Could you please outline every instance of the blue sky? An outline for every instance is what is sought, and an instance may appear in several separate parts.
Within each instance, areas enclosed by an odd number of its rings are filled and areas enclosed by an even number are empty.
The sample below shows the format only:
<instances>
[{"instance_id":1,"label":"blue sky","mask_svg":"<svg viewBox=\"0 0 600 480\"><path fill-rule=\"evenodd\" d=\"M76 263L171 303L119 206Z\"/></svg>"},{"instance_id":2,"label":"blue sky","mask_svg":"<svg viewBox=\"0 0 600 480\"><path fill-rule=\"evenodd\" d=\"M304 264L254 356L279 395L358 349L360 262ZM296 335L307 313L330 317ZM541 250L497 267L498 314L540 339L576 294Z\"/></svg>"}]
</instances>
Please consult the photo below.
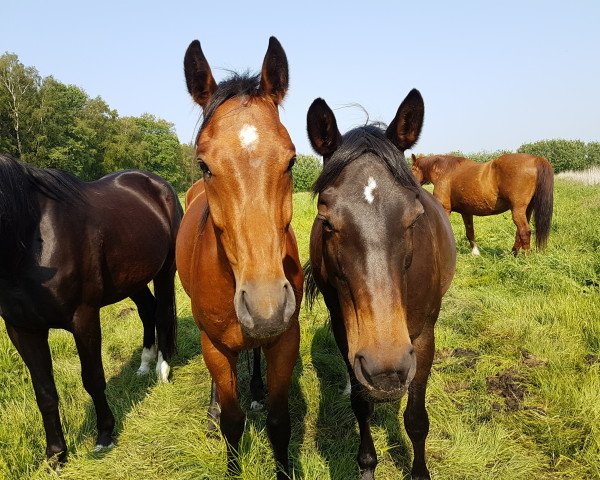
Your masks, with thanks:
<instances>
[{"instance_id":1,"label":"blue sky","mask_svg":"<svg viewBox=\"0 0 600 480\"><path fill-rule=\"evenodd\" d=\"M305 133L306 111L315 97L323 97L335 111L342 132L367 120L362 109L348 105L361 104L373 120L390 122L407 91L416 86L425 99L425 124L415 152L441 153L456 150L466 152L517 148L522 143L547 138L577 138L587 141L600 141L600 1L411 1L304 1L300 2L174 1L106 1L102 2L3 0L0 52L15 52L23 64L35 66L42 76L51 75L65 83L78 85L93 97L99 95L122 116L148 112L172 122L182 143L192 141L200 112L187 94L182 65L184 52L192 39L198 39L218 81L226 75L225 69L259 71L270 35L275 35L285 48L290 66L290 88L281 116L299 153L312 153Z\"/></svg>"}]
</instances>

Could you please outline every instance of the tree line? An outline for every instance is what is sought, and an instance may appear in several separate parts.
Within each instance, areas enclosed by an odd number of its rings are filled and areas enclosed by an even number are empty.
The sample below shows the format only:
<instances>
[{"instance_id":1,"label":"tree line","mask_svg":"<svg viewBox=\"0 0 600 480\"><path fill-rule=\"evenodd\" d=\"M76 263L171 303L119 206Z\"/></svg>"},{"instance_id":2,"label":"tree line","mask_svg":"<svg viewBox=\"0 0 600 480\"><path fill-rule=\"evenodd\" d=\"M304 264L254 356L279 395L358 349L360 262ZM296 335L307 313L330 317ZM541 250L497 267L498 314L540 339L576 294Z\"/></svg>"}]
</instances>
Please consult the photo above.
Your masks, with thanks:
<instances>
[{"instance_id":1,"label":"tree line","mask_svg":"<svg viewBox=\"0 0 600 480\"><path fill-rule=\"evenodd\" d=\"M137 117L121 116L100 97L90 98L85 91L74 85L67 85L50 76L42 78L34 67L23 65L16 54L4 53L0 58L0 152L15 155L24 161L43 168L57 168L71 172L83 180L93 180L116 170L135 168L152 171L166 179L179 191L185 190L199 175L193 157L192 145L179 143L172 123L147 113Z\"/></svg>"}]
</instances>

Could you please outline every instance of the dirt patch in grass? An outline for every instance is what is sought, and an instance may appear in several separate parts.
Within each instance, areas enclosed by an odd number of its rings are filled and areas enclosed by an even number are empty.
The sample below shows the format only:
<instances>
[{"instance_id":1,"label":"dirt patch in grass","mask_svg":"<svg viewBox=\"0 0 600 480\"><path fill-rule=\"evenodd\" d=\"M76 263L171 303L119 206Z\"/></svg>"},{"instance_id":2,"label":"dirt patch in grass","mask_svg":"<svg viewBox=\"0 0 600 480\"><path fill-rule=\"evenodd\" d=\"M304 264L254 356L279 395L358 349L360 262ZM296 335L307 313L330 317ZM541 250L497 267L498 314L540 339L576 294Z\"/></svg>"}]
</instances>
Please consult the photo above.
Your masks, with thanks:
<instances>
[{"instance_id":1,"label":"dirt patch in grass","mask_svg":"<svg viewBox=\"0 0 600 480\"><path fill-rule=\"evenodd\" d=\"M131 313L135 311L136 310L132 307L128 307L121 309L117 314L117 318L123 318L127 316Z\"/></svg>"},{"instance_id":2,"label":"dirt patch in grass","mask_svg":"<svg viewBox=\"0 0 600 480\"><path fill-rule=\"evenodd\" d=\"M590 366L600 364L600 355L594 354L586 354L584 358L584 363L588 366Z\"/></svg>"},{"instance_id":3,"label":"dirt patch in grass","mask_svg":"<svg viewBox=\"0 0 600 480\"><path fill-rule=\"evenodd\" d=\"M445 361L451 358L456 358L461 359L460 363L468 368L473 368L476 364L480 354L475 350L467 348L456 348L452 349L448 348L445 348L440 350L436 351L435 359L435 363L440 363Z\"/></svg>"},{"instance_id":4,"label":"dirt patch in grass","mask_svg":"<svg viewBox=\"0 0 600 480\"><path fill-rule=\"evenodd\" d=\"M521 350L522 363L526 366L530 368L546 365L546 361L540 359L529 352L526 349Z\"/></svg>"},{"instance_id":5,"label":"dirt patch in grass","mask_svg":"<svg viewBox=\"0 0 600 480\"><path fill-rule=\"evenodd\" d=\"M523 409L523 400L527 390L524 378L512 369L510 369L490 377L486 377L486 382L488 391L497 395L505 399L505 409L511 411L515 411Z\"/></svg>"}]
</instances>

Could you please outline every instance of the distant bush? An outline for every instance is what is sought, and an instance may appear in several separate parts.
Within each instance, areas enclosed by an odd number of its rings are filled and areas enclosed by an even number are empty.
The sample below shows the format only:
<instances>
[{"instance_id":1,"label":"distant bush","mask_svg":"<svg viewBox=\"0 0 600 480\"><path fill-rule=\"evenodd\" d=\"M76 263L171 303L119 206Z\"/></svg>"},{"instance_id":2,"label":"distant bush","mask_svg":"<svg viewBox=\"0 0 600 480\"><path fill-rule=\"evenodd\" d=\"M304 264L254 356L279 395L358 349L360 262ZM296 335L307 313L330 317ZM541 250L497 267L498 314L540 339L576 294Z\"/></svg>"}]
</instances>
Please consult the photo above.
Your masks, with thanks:
<instances>
[{"instance_id":1,"label":"distant bush","mask_svg":"<svg viewBox=\"0 0 600 480\"><path fill-rule=\"evenodd\" d=\"M587 166L592 167L600 167L600 142L591 142L586 145L586 160Z\"/></svg>"},{"instance_id":2,"label":"distant bush","mask_svg":"<svg viewBox=\"0 0 600 480\"><path fill-rule=\"evenodd\" d=\"M317 157L310 155L297 155L296 162L293 168L293 192L311 191L314 183L318 177L322 169L322 165L320 161Z\"/></svg>"},{"instance_id":3,"label":"distant bush","mask_svg":"<svg viewBox=\"0 0 600 480\"><path fill-rule=\"evenodd\" d=\"M526 153L546 158L551 164L555 173L570 170L582 170L590 166L587 160L586 151L586 144L579 140L570 140L557 139L553 140L544 140L532 143L522 145L518 150L519 153Z\"/></svg>"}]
</instances>

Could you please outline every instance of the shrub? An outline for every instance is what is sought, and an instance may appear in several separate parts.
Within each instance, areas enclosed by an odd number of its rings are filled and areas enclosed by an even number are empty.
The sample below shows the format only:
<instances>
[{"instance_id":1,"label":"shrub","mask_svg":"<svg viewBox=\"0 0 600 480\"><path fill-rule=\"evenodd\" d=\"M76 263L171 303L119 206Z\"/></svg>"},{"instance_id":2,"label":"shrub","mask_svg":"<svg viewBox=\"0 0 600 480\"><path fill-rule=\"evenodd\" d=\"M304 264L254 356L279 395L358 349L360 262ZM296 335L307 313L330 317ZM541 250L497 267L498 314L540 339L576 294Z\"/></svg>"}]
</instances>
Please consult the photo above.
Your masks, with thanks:
<instances>
[{"instance_id":1,"label":"shrub","mask_svg":"<svg viewBox=\"0 0 600 480\"><path fill-rule=\"evenodd\" d=\"M591 167L600 167L600 142L591 142L586 145L586 166Z\"/></svg>"},{"instance_id":2,"label":"shrub","mask_svg":"<svg viewBox=\"0 0 600 480\"><path fill-rule=\"evenodd\" d=\"M586 157L586 147L585 143L579 140L569 140L557 139L555 140L544 140L533 143L522 145L518 150L519 153L527 153L546 158L551 164L555 173L557 173L568 170L581 170L589 166Z\"/></svg>"},{"instance_id":3,"label":"shrub","mask_svg":"<svg viewBox=\"0 0 600 480\"><path fill-rule=\"evenodd\" d=\"M296 162L293 168L293 192L311 191L314 183L320 174L322 167L320 160L316 157L311 155L302 155L298 154L296 160Z\"/></svg>"}]
</instances>

